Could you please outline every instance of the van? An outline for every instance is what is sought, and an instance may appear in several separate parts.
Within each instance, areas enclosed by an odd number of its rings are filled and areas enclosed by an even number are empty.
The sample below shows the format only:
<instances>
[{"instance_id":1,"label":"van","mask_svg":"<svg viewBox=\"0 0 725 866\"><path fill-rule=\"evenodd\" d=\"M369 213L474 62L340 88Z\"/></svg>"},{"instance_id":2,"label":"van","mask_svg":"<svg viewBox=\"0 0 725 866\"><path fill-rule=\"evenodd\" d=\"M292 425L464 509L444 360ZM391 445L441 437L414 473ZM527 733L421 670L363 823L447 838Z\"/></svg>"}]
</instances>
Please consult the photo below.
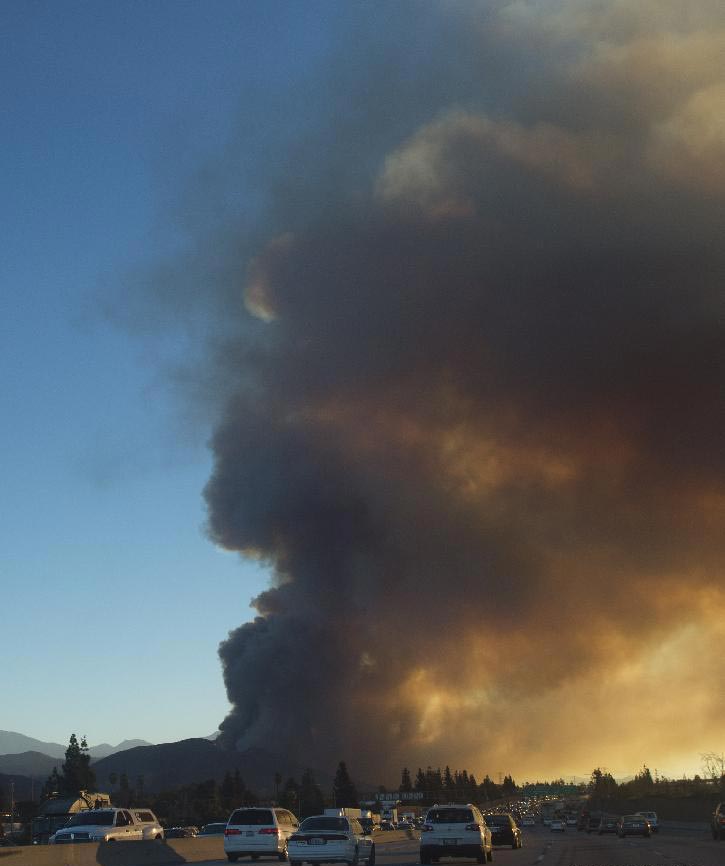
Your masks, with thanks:
<instances>
[{"instance_id":1,"label":"van","mask_svg":"<svg viewBox=\"0 0 725 866\"><path fill-rule=\"evenodd\" d=\"M278 807L240 807L231 814L224 832L224 849L229 861L234 862L241 856L251 856L253 860L263 856L274 857L282 862L288 859L288 839L299 827L299 822L292 812Z\"/></svg>"}]
</instances>

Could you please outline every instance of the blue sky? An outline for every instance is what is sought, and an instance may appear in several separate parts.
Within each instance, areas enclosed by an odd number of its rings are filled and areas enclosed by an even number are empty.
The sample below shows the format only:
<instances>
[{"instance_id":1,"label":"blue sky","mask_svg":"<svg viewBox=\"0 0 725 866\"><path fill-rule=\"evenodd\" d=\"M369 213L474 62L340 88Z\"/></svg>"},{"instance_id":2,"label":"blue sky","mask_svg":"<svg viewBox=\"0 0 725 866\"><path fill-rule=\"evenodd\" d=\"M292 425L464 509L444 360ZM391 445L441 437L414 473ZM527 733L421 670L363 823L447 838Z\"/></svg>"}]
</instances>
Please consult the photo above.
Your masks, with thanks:
<instances>
[{"instance_id":1,"label":"blue sky","mask_svg":"<svg viewBox=\"0 0 725 866\"><path fill-rule=\"evenodd\" d=\"M141 737L157 742L210 734L228 711L216 646L230 630L251 616L250 601L268 582L262 569L214 547L205 536L202 491L210 470L208 419L190 416L165 370L177 350L174 338L151 328L149 340L140 317L126 328L118 302L125 288L174 253L185 218L183 199L198 181L198 168L223 150L249 111L264 130L264 113L327 51L339 15L332 4L245 2L6 2L0 9L3 137L1 216L4 255L0 258L0 389L1 399L0 574L4 664L2 728L65 743L70 733L86 734L91 743ZM250 189L241 207L244 219L254 220L254 194Z\"/></svg>"}]
</instances>

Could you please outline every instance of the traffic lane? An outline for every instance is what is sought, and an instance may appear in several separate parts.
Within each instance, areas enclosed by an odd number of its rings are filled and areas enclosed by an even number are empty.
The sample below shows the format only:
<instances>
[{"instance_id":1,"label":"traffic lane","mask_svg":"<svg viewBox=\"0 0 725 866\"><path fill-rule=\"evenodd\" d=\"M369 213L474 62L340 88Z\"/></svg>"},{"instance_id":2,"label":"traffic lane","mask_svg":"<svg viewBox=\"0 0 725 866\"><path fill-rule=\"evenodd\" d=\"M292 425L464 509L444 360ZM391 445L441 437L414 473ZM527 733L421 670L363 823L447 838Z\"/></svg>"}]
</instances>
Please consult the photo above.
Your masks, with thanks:
<instances>
[{"instance_id":1,"label":"traffic lane","mask_svg":"<svg viewBox=\"0 0 725 866\"><path fill-rule=\"evenodd\" d=\"M676 833L657 833L648 838L629 836L623 839L613 834L553 833L545 830L529 834L527 843L534 853L538 847L538 854L535 860L537 866L721 866L725 860L725 845L716 842L701 832L680 831Z\"/></svg>"},{"instance_id":2,"label":"traffic lane","mask_svg":"<svg viewBox=\"0 0 725 866\"><path fill-rule=\"evenodd\" d=\"M376 846L376 866L418 866L420 862L420 842L419 838L396 841L392 844ZM518 849L513 849L509 846L494 847L494 864L501 866L532 866L541 851L542 845L538 844L529 850L525 847ZM477 861L473 858L441 858L440 862L441 866L475 866Z\"/></svg>"},{"instance_id":3,"label":"traffic lane","mask_svg":"<svg viewBox=\"0 0 725 866\"><path fill-rule=\"evenodd\" d=\"M380 862L384 855L388 859L384 862L392 864L418 863L419 846L418 835L415 831L381 831L375 833L373 837L376 848L376 861ZM218 859L212 859L189 862L190 866L218 866L226 862L226 855L222 854ZM276 857L262 857L255 861L259 865L279 863ZM239 866L252 862L250 857L241 857L238 862ZM141 866L141 864L132 864L132 866Z\"/></svg>"}]
</instances>

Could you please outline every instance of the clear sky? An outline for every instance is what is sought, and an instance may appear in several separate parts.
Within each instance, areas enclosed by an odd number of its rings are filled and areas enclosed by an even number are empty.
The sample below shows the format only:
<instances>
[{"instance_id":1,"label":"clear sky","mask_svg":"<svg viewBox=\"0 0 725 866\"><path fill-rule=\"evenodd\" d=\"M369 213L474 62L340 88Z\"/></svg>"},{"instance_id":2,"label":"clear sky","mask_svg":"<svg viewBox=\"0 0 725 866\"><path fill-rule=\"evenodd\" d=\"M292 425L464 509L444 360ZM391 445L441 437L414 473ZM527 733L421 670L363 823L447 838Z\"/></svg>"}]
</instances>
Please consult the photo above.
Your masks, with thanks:
<instances>
[{"instance_id":1,"label":"clear sky","mask_svg":"<svg viewBox=\"0 0 725 866\"><path fill-rule=\"evenodd\" d=\"M209 475L208 425L180 409L153 344L119 323L118 302L126 282L176 244L178 228L177 200L191 184L192 171L227 139L242 116L241 103L261 105L316 57L318 33L295 3L185 2L31 2L8 0L0 8L2 148L0 295L0 461L0 572L3 649L2 728L65 743L71 732L86 733L91 743L139 736L157 742L211 734L228 710L216 648L229 630L251 615L249 603L266 582L262 571L231 553L222 553L205 537L202 489Z\"/></svg>"},{"instance_id":2,"label":"clear sky","mask_svg":"<svg viewBox=\"0 0 725 866\"><path fill-rule=\"evenodd\" d=\"M481 773L536 777L587 773L599 765L622 777L646 765L668 775L699 770L699 752L722 751L724 696L709 660L721 658L725 514L723 311L725 160L725 10L720 2L667 0L155 0L5 0L0 6L1 237L0 276L0 522L1 728L64 743L73 731L94 743L138 737L157 742L211 734L226 716L224 734L236 744L279 748L302 762L332 770L351 742L370 773L392 781L403 765L451 764Z\"/></svg>"}]
</instances>

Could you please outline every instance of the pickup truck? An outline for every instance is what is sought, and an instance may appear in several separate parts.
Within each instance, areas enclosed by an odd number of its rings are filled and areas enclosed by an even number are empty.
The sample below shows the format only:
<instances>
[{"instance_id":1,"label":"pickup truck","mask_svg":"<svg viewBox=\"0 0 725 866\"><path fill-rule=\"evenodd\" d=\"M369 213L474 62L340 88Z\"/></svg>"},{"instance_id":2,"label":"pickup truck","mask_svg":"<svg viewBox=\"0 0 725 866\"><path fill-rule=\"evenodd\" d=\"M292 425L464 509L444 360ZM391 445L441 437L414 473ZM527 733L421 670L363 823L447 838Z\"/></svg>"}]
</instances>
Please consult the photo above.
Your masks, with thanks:
<instances>
[{"instance_id":1,"label":"pickup truck","mask_svg":"<svg viewBox=\"0 0 725 866\"><path fill-rule=\"evenodd\" d=\"M148 809L103 808L83 811L71 816L65 825L49 838L49 844L66 844L73 843L135 841L146 840L160 840L164 838L164 832L155 815Z\"/></svg>"}]
</instances>

